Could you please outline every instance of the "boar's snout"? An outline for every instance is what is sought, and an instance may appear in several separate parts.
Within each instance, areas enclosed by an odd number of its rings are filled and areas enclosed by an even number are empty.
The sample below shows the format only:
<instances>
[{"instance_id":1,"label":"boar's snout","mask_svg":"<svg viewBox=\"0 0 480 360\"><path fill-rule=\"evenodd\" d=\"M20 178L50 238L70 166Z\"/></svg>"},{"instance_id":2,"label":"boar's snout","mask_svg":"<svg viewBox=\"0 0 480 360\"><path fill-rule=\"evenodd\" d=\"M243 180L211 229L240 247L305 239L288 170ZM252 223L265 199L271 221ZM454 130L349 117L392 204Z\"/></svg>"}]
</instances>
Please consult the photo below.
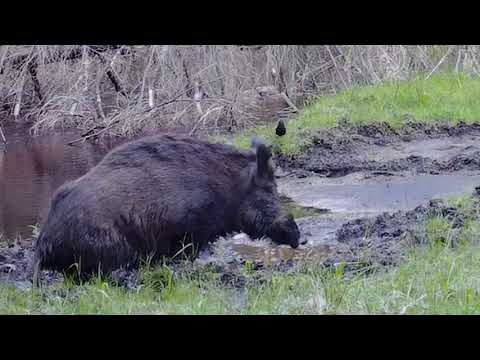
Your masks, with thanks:
<instances>
[{"instance_id":1,"label":"boar's snout","mask_svg":"<svg viewBox=\"0 0 480 360\"><path fill-rule=\"evenodd\" d=\"M296 223L292 215L290 214L284 218L279 220L274 223L268 235L275 242L279 244L284 244L289 245L294 249L298 247L300 242L300 232Z\"/></svg>"}]
</instances>

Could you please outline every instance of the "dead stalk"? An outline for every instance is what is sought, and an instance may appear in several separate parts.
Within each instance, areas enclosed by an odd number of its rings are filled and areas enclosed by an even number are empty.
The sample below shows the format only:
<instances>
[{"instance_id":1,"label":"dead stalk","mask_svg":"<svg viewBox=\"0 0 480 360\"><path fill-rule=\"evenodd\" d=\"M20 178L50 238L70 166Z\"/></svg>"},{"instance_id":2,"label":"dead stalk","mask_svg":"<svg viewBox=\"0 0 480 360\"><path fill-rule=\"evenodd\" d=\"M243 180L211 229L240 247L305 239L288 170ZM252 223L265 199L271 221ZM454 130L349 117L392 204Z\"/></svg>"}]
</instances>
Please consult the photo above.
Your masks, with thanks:
<instances>
[{"instance_id":1,"label":"dead stalk","mask_svg":"<svg viewBox=\"0 0 480 360\"><path fill-rule=\"evenodd\" d=\"M0 74L2 71L4 62L7 55L9 49L9 45L4 45L0 46Z\"/></svg>"},{"instance_id":2,"label":"dead stalk","mask_svg":"<svg viewBox=\"0 0 480 360\"><path fill-rule=\"evenodd\" d=\"M192 136L196 130L199 124L203 122L203 124L205 124L205 120L206 118L211 112L220 110L221 111L223 107L221 106L217 107L215 107L210 109L203 115L199 118L192 129L189 134L189 136Z\"/></svg>"},{"instance_id":3,"label":"dead stalk","mask_svg":"<svg viewBox=\"0 0 480 360\"><path fill-rule=\"evenodd\" d=\"M154 92L153 88L149 85L148 92L148 102L150 109L154 108L155 107L154 96Z\"/></svg>"},{"instance_id":4,"label":"dead stalk","mask_svg":"<svg viewBox=\"0 0 480 360\"><path fill-rule=\"evenodd\" d=\"M0 136L3 142L6 144L7 142L6 138L2 129L1 124L0 126Z\"/></svg>"},{"instance_id":5,"label":"dead stalk","mask_svg":"<svg viewBox=\"0 0 480 360\"><path fill-rule=\"evenodd\" d=\"M101 95L100 88L100 83L102 78L103 72L101 72L101 73L97 75L97 79L95 84L96 92L96 100L98 112L102 119L105 119L105 114L103 110Z\"/></svg>"},{"instance_id":6,"label":"dead stalk","mask_svg":"<svg viewBox=\"0 0 480 360\"><path fill-rule=\"evenodd\" d=\"M334 65L334 67L341 80L343 84L345 89L349 88L348 87L341 73L337 63L334 56L333 55L331 51L330 46L326 46L326 48Z\"/></svg>"}]
</instances>

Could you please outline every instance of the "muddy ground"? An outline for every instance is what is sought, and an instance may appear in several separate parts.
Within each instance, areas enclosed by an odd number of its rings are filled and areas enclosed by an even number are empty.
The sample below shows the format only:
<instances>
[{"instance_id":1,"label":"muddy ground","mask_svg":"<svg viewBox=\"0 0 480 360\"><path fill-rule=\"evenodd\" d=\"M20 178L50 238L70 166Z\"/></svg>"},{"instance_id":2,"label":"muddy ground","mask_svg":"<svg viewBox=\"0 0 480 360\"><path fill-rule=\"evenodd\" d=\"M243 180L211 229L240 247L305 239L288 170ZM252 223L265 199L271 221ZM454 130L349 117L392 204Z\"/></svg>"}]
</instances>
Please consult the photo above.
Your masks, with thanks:
<instances>
[{"instance_id":1,"label":"muddy ground","mask_svg":"<svg viewBox=\"0 0 480 360\"><path fill-rule=\"evenodd\" d=\"M292 158L277 157L276 161L279 186L298 222L304 244L297 249L272 244L268 239L252 240L242 233L219 239L200 255L192 266L212 265L223 282L242 287L241 269L247 261L260 272L275 268L286 272L313 260L329 268L346 262L346 270L361 270L399 265L405 245L420 244L426 240L422 224L432 215L448 216L454 229L463 223L465 215L445 202L441 198L473 192L480 183L480 125L461 124L453 127L444 124L433 126L412 123L397 131L385 124L356 127L344 124L330 130L315 131L312 136L313 146L299 156ZM23 289L31 286L32 241L28 240L0 248L0 281L8 281ZM122 286L135 287L139 280L136 272L118 271L113 276ZM61 279L61 275L51 272L42 272L41 277L44 284L51 284Z\"/></svg>"},{"instance_id":2,"label":"muddy ground","mask_svg":"<svg viewBox=\"0 0 480 360\"><path fill-rule=\"evenodd\" d=\"M286 158L281 156L277 158L277 164L288 174L292 174L296 176L310 176L314 174L329 177L339 177L356 172L368 172L374 175L391 175L398 172L407 171L419 174L433 174L452 173L463 170L480 170L480 124L471 125L462 123L456 126L451 126L447 124L433 125L426 125L415 123L408 123L401 129L394 129L387 124L382 123L377 125L359 126L352 126L344 124L330 130L317 130L310 135L313 146L298 156Z\"/></svg>"}]
</instances>

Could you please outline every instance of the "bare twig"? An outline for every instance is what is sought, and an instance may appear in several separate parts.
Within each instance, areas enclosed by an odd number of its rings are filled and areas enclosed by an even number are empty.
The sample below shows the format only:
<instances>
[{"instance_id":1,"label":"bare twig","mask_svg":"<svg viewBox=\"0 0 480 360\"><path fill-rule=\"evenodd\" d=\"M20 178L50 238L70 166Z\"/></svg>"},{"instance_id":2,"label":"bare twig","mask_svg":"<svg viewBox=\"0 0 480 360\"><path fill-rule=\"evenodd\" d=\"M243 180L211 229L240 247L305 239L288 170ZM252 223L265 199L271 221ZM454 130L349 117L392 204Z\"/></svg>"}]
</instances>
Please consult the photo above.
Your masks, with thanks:
<instances>
[{"instance_id":1,"label":"bare twig","mask_svg":"<svg viewBox=\"0 0 480 360\"><path fill-rule=\"evenodd\" d=\"M148 93L148 103L150 108L154 108L155 104L154 93L153 89L149 84Z\"/></svg>"},{"instance_id":2,"label":"bare twig","mask_svg":"<svg viewBox=\"0 0 480 360\"><path fill-rule=\"evenodd\" d=\"M192 129L189 134L189 136L192 136L196 130L199 124L205 120L208 115L212 112L216 110L221 110L222 108L220 105L219 107L215 107L210 109L203 115L199 118L195 125Z\"/></svg>"},{"instance_id":3,"label":"bare twig","mask_svg":"<svg viewBox=\"0 0 480 360\"><path fill-rule=\"evenodd\" d=\"M0 126L0 136L3 142L6 143L7 143L7 140L6 139L3 131L1 125Z\"/></svg>"},{"instance_id":4,"label":"bare twig","mask_svg":"<svg viewBox=\"0 0 480 360\"><path fill-rule=\"evenodd\" d=\"M425 79L426 80L428 80L431 76L436 70L444 61L450 53L452 51L453 47L449 47L449 48L445 54L432 70L430 72Z\"/></svg>"},{"instance_id":5,"label":"bare twig","mask_svg":"<svg viewBox=\"0 0 480 360\"><path fill-rule=\"evenodd\" d=\"M103 119L105 119L105 114L103 110L101 95L100 89L100 85L102 77L102 73L101 73L97 75L97 78L95 82L96 95L96 99L98 112L102 118Z\"/></svg>"},{"instance_id":6,"label":"bare twig","mask_svg":"<svg viewBox=\"0 0 480 360\"><path fill-rule=\"evenodd\" d=\"M333 55L331 51L330 46L326 46L326 48L334 65L335 69L341 80L345 88L349 88L348 87L339 69L336 61L334 56Z\"/></svg>"},{"instance_id":7,"label":"bare twig","mask_svg":"<svg viewBox=\"0 0 480 360\"><path fill-rule=\"evenodd\" d=\"M116 120L106 127L100 127L97 125L94 127L86 131L85 133L81 134L81 138L72 141L68 143L67 144L67 145L71 145L78 142L87 140L89 138L95 137L101 135L101 134L119 124L120 124L120 120ZM156 106L155 105L155 109L165 106L172 103L176 101L178 101L178 99L174 98L172 99L167 101L163 103ZM153 108L151 108L147 110L139 113L137 114L143 113L147 113L153 110ZM93 129L94 130L100 128L102 129L96 133L92 133ZM191 102L191 99L185 99L185 101ZM181 93L177 96L179 97L183 95L185 94Z\"/></svg>"},{"instance_id":8,"label":"bare twig","mask_svg":"<svg viewBox=\"0 0 480 360\"><path fill-rule=\"evenodd\" d=\"M29 72L34 85L34 89L37 96L40 102L43 102L43 97L42 95L40 83L38 79L37 72L38 64L35 58L34 57L28 65L28 70Z\"/></svg>"},{"instance_id":9,"label":"bare twig","mask_svg":"<svg viewBox=\"0 0 480 360\"><path fill-rule=\"evenodd\" d=\"M82 57L83 49L79 47L73 49L66 54L64 53L58 53L57 55L49 57L46 61L47 64L56 63L64 61L77 60ZM89 52L93 55L99 55L106 51L118 49L122 48L122 46L118 45L108 45L104 46L88 46ZM16 56L11 57L13 67L17 69L21 68L24 63L31 56L29 54ZM123 47L122 55L130 53L130 49Z\"/></svg>"},{"instance_id":10,"label":"bare twig","mask_svg":"<svg viewBox=\"0 0 480 360\"><path fill-rule=\"evenodd\" d=\"M280 94L287 104L292 108L294 112L298 112L299 111L297 107L295 105L286 94L282 92L281 94Z\"/></svg>"},{"instance_id":11,"label":"bare twig","mask_svg":"<svg viewBox=\"0 0 480 360\"><path fill-rule=\"evenodd\" d=\"M5 59L6 58L9 47L9 45L4 45L0 46L0 74L4 73L3 72L3 66Z\"/></svg>"},{"instance_id":12,"label":"bare twig","mask_svg":"<svg viewBox=\"0 0 480 360\"><path fill-rule=\"evenodd\" d=\"M95 133L91 134L85 136L67 143L67 145L72 145L78 142L85 141L90 138L98 137L98 136L117 125L120 123L120 120L115 120L115 121L110 124L110 125Z\"/></svg>"}]
</instances>

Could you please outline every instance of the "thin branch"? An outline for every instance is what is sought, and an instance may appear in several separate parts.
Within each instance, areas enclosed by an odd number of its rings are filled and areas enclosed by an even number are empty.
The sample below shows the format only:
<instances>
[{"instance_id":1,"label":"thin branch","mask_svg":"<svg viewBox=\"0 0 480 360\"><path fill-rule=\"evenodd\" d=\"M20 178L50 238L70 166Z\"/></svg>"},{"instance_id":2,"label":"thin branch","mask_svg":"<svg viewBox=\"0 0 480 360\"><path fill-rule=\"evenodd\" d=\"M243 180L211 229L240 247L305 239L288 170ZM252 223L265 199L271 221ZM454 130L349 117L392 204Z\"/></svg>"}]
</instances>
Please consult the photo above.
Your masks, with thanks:
<instances>
[{"instance_id":1,"label":"thin branch","mask_svg":"<svg viewBox=\"0 0 480 360\"><path fill-rule=\"evenodd\" d=\"M45 64L54 63L69 60L77 60L81 58L83 54L83 48L75 48L66 54L60 53L55 56L50 57L45 60ZM123 46L123 50L121 45L113 45L99 46L89 45L88 48L89 53L93 55L99 55L104 52L111 50L121 49L121 53L121 55L131 54L132 50ZM19 69L25 62L30 56L30 54L25 54L23 55L15 56L12 60L12 67Z\"/></svg>"},{"instance_id":2,"label":"thin branch","mask_svg":"<svg viewBox=\"0 0 480 360\"><path fill-rule=\"evenodd\" d=\"M445 54L437 64L431 71L427 76L425 79L426 80L428 80L431 76L436 70L444 61L450 53L452 51L453 47L449 47L449 48Z\"/></svg>"},{"instance_id":3,"label":"thin branch","mask_svg":"<svg viewBox=\"0 0 480 360\"><path fill-rule=\"evenodd\" d=\"M189 136L192 136L196 130L199 124L206 119L207 115L216 110L220 110L224 107L220 106L219 107L215 107L210 109L204 114L201 116L192 129L189 134Z\"/></svg>"},{"instance_id":4,"label":"thin branch","mask_svg":"<svg viewBox=\"0 0 480 360\"><path fill-rule=\"evenodd\" d=\"M3 131L1 125L0 126L0 136L2 140L6 145L7 141L6 139Z\"/></svg>"},{"instance_id":5,"label":"thin branch","mask_svg":"<svg viewBox=\"0 0 480 360\"><path fill-rule=\"evenodd\" d=\"M28 70L29 72L34 85L34 90L40 102L43 102L43 98L41 90L40 82L39 82L37 74L38 64L35 56L30 62L28 65Z\"/></svg>"},{"instance_id":6,"label":"thin branch","mask_svg":"<svg viewBox=\"0 0 480 360\"><path fill-rule=\"evenodd\" d=\"M292 108L295 113L298 113L299 111L299 110L286 94L287 93L282 92L280 94L286 103Z\"/></svg>"},{"instance_id":7,"label":"thin branch","mask_svg":"<svg viewBox=\"0 0 480 360\"><path fill-rule=\"evenodd\" d=\"M331 59L334 64L334 67L340 78L345 88L347 89L348 87L339 69L334 56L333 55L331 51L330 46L326 46L326 48L329 54Z\"/></svg>"},{"instance_id":8,"label":"thin branch","mask_svg":"<svg viewBox=\"0 0 480 360\"><path fill-rule=\"evenodd\" d=\"M70 146L78 142L85 141L90 138L96 137L100 135L120 123L120 120L118 119L114 121L110 124L110 125L95 133L84 136L80 138L67 143L67 145L71 145Z\"/></svg>"},{"instance_id":9,"label":"thin branch","mask_svg":"<svg viewBox=\"0 0 480 360\"><path fill-rule=\"evenodd\" d=\"M9 45L2 45L1 47L0 45L1 50L0 54L0 74L3 74L3 64L7 54L8 53Z\"/></svg>"}]
</instances>

